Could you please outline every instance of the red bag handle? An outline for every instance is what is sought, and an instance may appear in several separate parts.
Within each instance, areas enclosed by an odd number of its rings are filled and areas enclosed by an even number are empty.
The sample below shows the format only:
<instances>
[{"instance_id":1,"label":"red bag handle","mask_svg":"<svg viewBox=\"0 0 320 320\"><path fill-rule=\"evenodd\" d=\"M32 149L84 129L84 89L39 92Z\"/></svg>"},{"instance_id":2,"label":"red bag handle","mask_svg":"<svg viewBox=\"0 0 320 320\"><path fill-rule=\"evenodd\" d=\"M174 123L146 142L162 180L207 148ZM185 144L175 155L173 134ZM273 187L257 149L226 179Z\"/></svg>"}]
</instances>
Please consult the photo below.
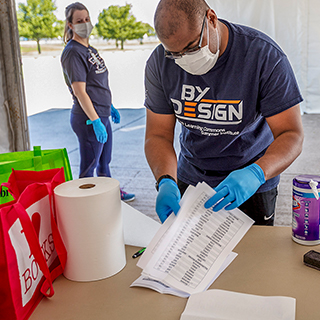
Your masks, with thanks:
<instances>
[{"instance_id":1,"label":"red bag handle","mask_svg":"<svg viewBox=\"0 0 320 320\"><path fill-rule=\"evenodd\" d=\"M44 185L46 185L48 191L49 197L50 208L51 226L54 243L56 250L57 253L61 264L53 270L51 271L52 279L53 280L54 280L61 274L62 274L65 268L67 256L67 252L59 231L56 222L53 212L52 204L53 202L53 189L51 184L49 183L44 183Z\"/></svg>"},{"instance_id":2,"label":"red bag handle","mask_svg":"<svg viewBox=\"0 0 320 320\"><path fill-rule=\"evenodd\" d=\"M45 183L33 183L30 187L35 185L42 187L42 186L46 187L49 196L50 216L52 233L55 247L58 256L60 261L60 265L59 265L54 269L50 272L51 277L44 282L41 288L41 292L50 298L54 293L54 292L50 295L45 294L50 288L50 293L51 291L52 283L58 276L62 274L65 268L67 256L67 252L59 231L56 222L53 212L52 204L53 194L53 190L55 186L60 184L53 180L53 181ZM37 238L37 242L39 246L39 242ZM46 266L48 268L47 263ZM30 188L28 187L26 189Z\"/></svg>"},{"instance_id":3,"label":"red bag handle","mask_svg":"<svg viewBox=\"0 0 320 320\"><path fill-rule=\"evenodd\" d=\"M28 214L22 204L18 202L14 206L20 220L25 233L26 238L29 244L31 252L38 264L41 271L46 279L41 287L41 292L47 297L52 297L54 293L52 283L57 277L63 273L66 264L67 252L57 226L52 206L53 200L53 190L57 185L61 183L61 176L58 174L64 174L62 170L53 178L51 182L41 183L34 183L28 186L26 189L30 188L35 185L40 186L45 186L49 195L50 215L52 233L55 247L60 263L57 267L50 272L44 256L42 252L36 232Z\"/></svg>"},{"instance_id":4,"label":"red bag handle","mask_svg":"<svg viewBox=\"0 0 320 320\"><path fill-rule=\"evenodd\" d=\"M45 286L41 286L41 293L48 297L52 297L54 293L54 290L52 285L52 281L51 274L41 249L37 235L35 231L32 223L28 214L24 208L20 203L14 203L13 206L17 214L23 228L31 252L39 266L39 267L43 274L45 278ZM46 291L42 290L44 287L50 289L49 293Z\"/></svg>"},{"instance_id":5,"label":"red bag handle","mask_svg":"<svg viewBox=\"0 0 320 320\"><path fill-rule=\"evenodd\" d=\"M14 170L12 167L12 172L7 182L3 182L0 186L0 192L2 189L2 187L6 187L13 198L14 198L16 201L26 188L30 184L38 183L42 184L52 180L53 182L57 176L60 184L62 180L65 181L64 168L62 167L60 168L50 169L41 171L25 170Z\"/></svg>"}]
</instances>

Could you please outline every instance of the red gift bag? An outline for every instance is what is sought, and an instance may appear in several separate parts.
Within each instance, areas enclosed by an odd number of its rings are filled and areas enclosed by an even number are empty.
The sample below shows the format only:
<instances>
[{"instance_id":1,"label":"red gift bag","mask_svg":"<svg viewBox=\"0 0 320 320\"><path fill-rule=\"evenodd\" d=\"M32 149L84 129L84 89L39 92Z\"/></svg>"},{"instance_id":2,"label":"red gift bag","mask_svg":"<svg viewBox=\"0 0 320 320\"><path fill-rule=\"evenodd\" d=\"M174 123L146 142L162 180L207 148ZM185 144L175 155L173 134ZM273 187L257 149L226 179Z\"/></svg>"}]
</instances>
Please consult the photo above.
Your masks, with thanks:
<instances>
[{"instance_id":1,"label":"red gift bag","mask_svg":"<svg viewBox=\"0 0 320 320\"><path fill-rule=\"evenodd\" d=\"M53 205L53 191L56 186L65 181L63 168L40 171L13 171L6 186L15 200L9 203L0 205L0 319L15 320L27 319L44 296L51 297L54 293L52 282L63 272L67 253L57 227Z\"/></svg>"}]
</instances>

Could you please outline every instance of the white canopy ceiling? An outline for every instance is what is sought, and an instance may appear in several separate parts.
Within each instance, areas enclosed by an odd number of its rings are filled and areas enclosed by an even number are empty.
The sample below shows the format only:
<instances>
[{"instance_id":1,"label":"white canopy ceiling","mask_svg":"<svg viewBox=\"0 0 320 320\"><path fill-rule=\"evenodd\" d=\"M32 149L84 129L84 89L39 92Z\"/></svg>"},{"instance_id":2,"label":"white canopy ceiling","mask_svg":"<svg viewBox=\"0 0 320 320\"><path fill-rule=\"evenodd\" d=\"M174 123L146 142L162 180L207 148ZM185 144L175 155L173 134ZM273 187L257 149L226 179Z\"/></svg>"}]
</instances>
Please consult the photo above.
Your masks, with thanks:
<instances>
[{"instance_id":1,"label":"white canopy ceiling","mask_svg":"<svg viewBox=\"0 0 320 320\"><path fill-rule=\"evenodd\" d=\"M306 113L320 113L320 104L318 103L320 96L320 25L319 21L320 9L320 0L211 0L206 1L219 17L235 23L247 25L260 30L266 33L280 45L287 55L293 67L305 101L301 104L302 111Z\"/></svg>"}]
</instances>

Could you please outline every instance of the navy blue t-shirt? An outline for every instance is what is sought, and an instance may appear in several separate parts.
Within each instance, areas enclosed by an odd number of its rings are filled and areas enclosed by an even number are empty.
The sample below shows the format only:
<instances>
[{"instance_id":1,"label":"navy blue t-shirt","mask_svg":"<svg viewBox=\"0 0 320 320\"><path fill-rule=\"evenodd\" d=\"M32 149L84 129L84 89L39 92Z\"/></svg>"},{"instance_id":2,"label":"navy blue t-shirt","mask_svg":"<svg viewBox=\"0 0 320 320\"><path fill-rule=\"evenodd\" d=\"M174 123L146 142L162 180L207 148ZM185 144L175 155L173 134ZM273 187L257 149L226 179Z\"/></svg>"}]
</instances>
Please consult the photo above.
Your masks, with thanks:
<instances>
[{"instance_id":1,"label":"navy blue t-shirt","mask_svg":"<svg viewBox=\"0 0 320 320\"><path fill-rule=\"evenodd\" d=\"M154 50L147 62L145 72L145 87L146 91L145 106L153 112L161 114L174 114L182 126L180 138L181 149L178 162L178 178L186 183L194 185L198 182L205 181L214 188L219 183L232 171L243 167L255 161L263 155L273 140L273 136L265 118L275 115L299 103L303 100L291 66L286 56L278 45L266 35L259 31L248 27L234 24L221 20L229 29L229 40L225 51L219 58L215 66L208 72L201 76L189 74L176 64L174 60L165 58L164 49L161 44ZM267 181L257 192L263 192L274 188L279 182L279 176Z\"/></svg>"},{"instance_id":2,"label":"navy blue t-shirt","mask_svg":"<svg viewBox=\"0 0 320 320\"><path fill-rule=\"evenodd\" d=\"M74 82L86 82L86 91L90 98L94 106L97 113L100 117L105 117L110 116L111 104L111 93L108 82L108 70L104 61L95 48L91 47L92 46L87 47L74 40L70 40L65 47L61 56L61 62L66 83L73 97L73 104L72 113L84 113L79 103L72 90L71 85Z\"/></svg>"}]
</instances>

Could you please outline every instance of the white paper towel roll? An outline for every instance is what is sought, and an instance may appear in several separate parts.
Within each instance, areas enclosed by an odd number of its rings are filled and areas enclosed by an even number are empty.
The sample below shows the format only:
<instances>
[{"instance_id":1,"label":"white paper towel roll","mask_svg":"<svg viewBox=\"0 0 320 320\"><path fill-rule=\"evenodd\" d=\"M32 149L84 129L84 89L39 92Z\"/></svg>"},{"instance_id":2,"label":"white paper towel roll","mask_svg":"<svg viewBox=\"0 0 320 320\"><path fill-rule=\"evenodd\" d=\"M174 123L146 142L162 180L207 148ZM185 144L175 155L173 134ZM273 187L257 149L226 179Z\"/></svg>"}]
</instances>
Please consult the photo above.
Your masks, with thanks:
<instances>
[{"instance_id":1,"label":"white paper towel roll","mask_svg":"<svg viewBox=\"0 0 320 320\"><path fill-rule=\"evenodd\" d=\"M66 182L56 187L54 191L57 216L57 224L68 253L64 276L69 279L76 281L92 281L107 278L117 273L122 270L126 263L121 206L119 182L115 179L104 177L95 177L91 178L83 178Z\"/></svg>"}]
</instances>

